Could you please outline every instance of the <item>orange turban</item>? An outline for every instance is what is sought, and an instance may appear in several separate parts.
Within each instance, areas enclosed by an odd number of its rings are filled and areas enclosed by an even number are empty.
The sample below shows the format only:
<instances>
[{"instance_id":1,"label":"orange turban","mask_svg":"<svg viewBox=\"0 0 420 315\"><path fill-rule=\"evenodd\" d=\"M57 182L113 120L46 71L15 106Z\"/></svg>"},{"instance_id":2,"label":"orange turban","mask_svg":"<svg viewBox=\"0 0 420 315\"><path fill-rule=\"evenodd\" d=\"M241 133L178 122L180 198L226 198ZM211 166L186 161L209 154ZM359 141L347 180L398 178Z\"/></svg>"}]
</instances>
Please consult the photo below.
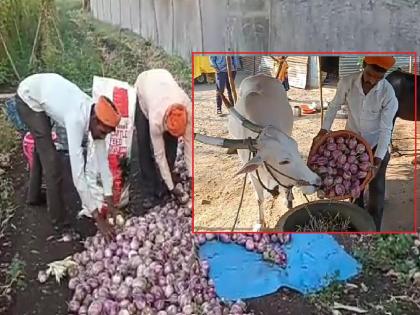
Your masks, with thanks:
<instances>
[{"instance_id":1,"label":"orange turban","mask_svg":"<svg viewBox=\"0 0 420 315\"><path fill-rule=\"evenodd\" d=\"M100 96L96 104L95 108L95 112L96 116L100 122L107 126L112 128L116 128L121 120L121 116L118 110L112 102L112 101L107 98L103 96Z\"/></svg>"},{"instance_id":2,"label":"orange turban","mask_svg":"<svg viewBox=\"0 0 420 315\"><path fill-rule=\"evenodd\" d=\"M378 66L386 70L389 70L395 63L395 58L391 56L367 56L363 59L366 63L367 64L373 64Z\"/></svg>"},{"instance_id":3,"label":"orange turban","mask_svg":"<svg viewBox=\"0 0 420 315\"><path fill-rule=\"evenodd\" d=\"M181 104L174 104L167 109L166 118L166 127L168 131L171 135L175 137L179 137L184 135L186 130L188 118L187 117L187 111L185 106Z\"/></svg>"}]
</instances>

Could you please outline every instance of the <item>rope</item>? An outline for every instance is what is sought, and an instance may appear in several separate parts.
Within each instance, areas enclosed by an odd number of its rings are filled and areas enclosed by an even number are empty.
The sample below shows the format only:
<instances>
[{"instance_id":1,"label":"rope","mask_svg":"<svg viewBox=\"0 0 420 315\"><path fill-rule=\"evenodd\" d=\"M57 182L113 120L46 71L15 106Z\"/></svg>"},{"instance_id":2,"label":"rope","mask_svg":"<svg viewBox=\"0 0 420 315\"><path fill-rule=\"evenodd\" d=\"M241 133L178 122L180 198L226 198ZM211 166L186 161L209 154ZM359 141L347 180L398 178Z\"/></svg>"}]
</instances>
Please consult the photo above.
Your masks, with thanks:
<instances>
[{"instance_id":1,"label":"rope","mask_svg":"<svg viewBox=\"0 0 420 315\"><path fill-rule=\"evenodd\" d=\"M256 171L257 177L261 186L270 193L273 197L277 197L279 194L279 189L278 185L273 188L275 189L270 189L264 185L264 184L261 179L259 175L258 168Z\"/></svg>"},{"instance_id":2,"label":"rope","mask_svg":"<svg viewBox=\"0 0 420 315\"><path fill-rule=\"evenodd\" d=\"M244 193L246 185L246 181L248 173L246 173L244 179L242 190L242 192L240 202L237 211L235 219L234 224L231 231L232 232L234 231L238 220L240 211L242 204L244 196ZM249 155L248 160L249 161L251 157L251 151L249 151Z\"/></svg>"}]
</instances>

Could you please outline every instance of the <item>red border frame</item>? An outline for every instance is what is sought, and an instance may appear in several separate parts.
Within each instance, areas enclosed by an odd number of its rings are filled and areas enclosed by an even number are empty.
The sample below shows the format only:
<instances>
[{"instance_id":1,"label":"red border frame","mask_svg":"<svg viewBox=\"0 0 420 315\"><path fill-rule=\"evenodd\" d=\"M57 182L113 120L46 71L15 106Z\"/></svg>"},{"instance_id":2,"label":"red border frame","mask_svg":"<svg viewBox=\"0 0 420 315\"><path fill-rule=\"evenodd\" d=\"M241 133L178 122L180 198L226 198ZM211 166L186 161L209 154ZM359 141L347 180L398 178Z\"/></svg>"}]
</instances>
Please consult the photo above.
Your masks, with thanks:
<instances>
[{"instance_id":1,"label":"red border frame","mask_svg":"<svg viewBox=\"0 0 420 315\"><path fill-rule=\"evenodd\" d=\"M211 52L192 52L192 56L191 60L192 64L192 116L192 126L193 140L194 138L194 56L197 55L309 55L307 56L328 55L332 56L341 55L411 55L414 59L414 73L415 77L414 88L414 99L417 100L417 52L351 52L286 52L282 51L268 52L231 52L213 51ZM265 234L329 234L333 235L348 234L384 234L417 234L417 210L417 162L415 158L414 166L414 214L413 231L398 231L376 232L325 232L321 233L317 232L257 232L248 231L246 232L208 231L209 232L200 231L194 232L194 142L192 148L192 219L192 234L204 234L208 233L217 234L242 234L246 233ZM414 159L417 155L417 106L415 106L414 137Z\"/></svg>"}]
</instances>

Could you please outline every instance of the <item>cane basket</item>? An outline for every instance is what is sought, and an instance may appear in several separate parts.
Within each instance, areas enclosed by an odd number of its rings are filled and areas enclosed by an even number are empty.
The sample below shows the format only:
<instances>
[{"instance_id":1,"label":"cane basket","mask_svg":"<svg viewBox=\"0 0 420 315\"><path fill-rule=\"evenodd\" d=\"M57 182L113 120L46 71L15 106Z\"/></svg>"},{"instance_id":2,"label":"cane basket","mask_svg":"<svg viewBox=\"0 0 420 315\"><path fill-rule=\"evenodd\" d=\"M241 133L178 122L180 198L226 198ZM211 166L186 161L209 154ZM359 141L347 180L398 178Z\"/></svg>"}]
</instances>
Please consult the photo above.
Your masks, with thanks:
<instances>
[{"instance_id":1,"label":"cane basket","mask_svg":"<svg viewBox=\"0 0 420 315\"><path fill-rule=\"evenodd\" d=\"M331 137L335 139L339 137L343 137L345 139L355 138L358 143L362 143L366 148L366 152L369 157L369 161L373 166L374 159L372 149L371 147L364 138L354 132L347 130L341 130L337 131L330 132L321 137L319 141L312 145L308 158L307 166L311 169L310 161L313 156L317 153L319 148L323 145L327 143L327 138ZM365 188L373 178L372 175L372 170L370 169L367 175L364 179L360 186L361 193L362 195ZM352 199L352 196L348 194L348 195L330 197L326 195L324 199L339 200Z\"/></svg>"}]
</instances>

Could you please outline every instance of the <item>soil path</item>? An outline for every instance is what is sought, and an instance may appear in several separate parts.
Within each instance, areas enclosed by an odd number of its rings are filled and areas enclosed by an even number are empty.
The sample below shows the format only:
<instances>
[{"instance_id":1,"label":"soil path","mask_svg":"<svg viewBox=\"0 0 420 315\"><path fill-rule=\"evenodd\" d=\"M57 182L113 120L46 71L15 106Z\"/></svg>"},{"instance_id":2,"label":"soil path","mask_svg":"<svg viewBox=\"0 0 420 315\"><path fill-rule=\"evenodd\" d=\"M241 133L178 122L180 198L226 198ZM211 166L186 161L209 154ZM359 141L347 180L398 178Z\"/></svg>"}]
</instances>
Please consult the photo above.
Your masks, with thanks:
<instances>
[{"instance_id":1,"label":"soil path","mask_svg":"<svg viewBox=\"0 0 420 315\"><path fill-rule=\"evenodd\" d=\"M37 281L38 271L47 269L47 264L53 261L61 260L80 250L82 246L80 242L59 242L47 239L54 234L52 225L46 207L29 207L25 205L28 175L24 161L24 157L21 155L16 157L16 161L21 161L14 165L13 176L15 187L15 200L17 207L16 214L12 222L16 228L10 236L12 247L8 249L3 258L9 262L13 256L17 255L19 259L25 262L25 287L17 292L14 302L8 314L12 315L47 314L65 314L67 310L67 303L70 294L67 288L67 282L64 278L61 284L57 284L53 278L49 279L47 283L41 284ZM64 191L66 204L70 205L68 209L74 218L79 201L77 194L71 183L70 167L66 157L62 155L62 165L65 176L65 187ZM87 219L77 220L76 229L84 237L95 234L95 228Z\"/></svg>"}]
</instances>

